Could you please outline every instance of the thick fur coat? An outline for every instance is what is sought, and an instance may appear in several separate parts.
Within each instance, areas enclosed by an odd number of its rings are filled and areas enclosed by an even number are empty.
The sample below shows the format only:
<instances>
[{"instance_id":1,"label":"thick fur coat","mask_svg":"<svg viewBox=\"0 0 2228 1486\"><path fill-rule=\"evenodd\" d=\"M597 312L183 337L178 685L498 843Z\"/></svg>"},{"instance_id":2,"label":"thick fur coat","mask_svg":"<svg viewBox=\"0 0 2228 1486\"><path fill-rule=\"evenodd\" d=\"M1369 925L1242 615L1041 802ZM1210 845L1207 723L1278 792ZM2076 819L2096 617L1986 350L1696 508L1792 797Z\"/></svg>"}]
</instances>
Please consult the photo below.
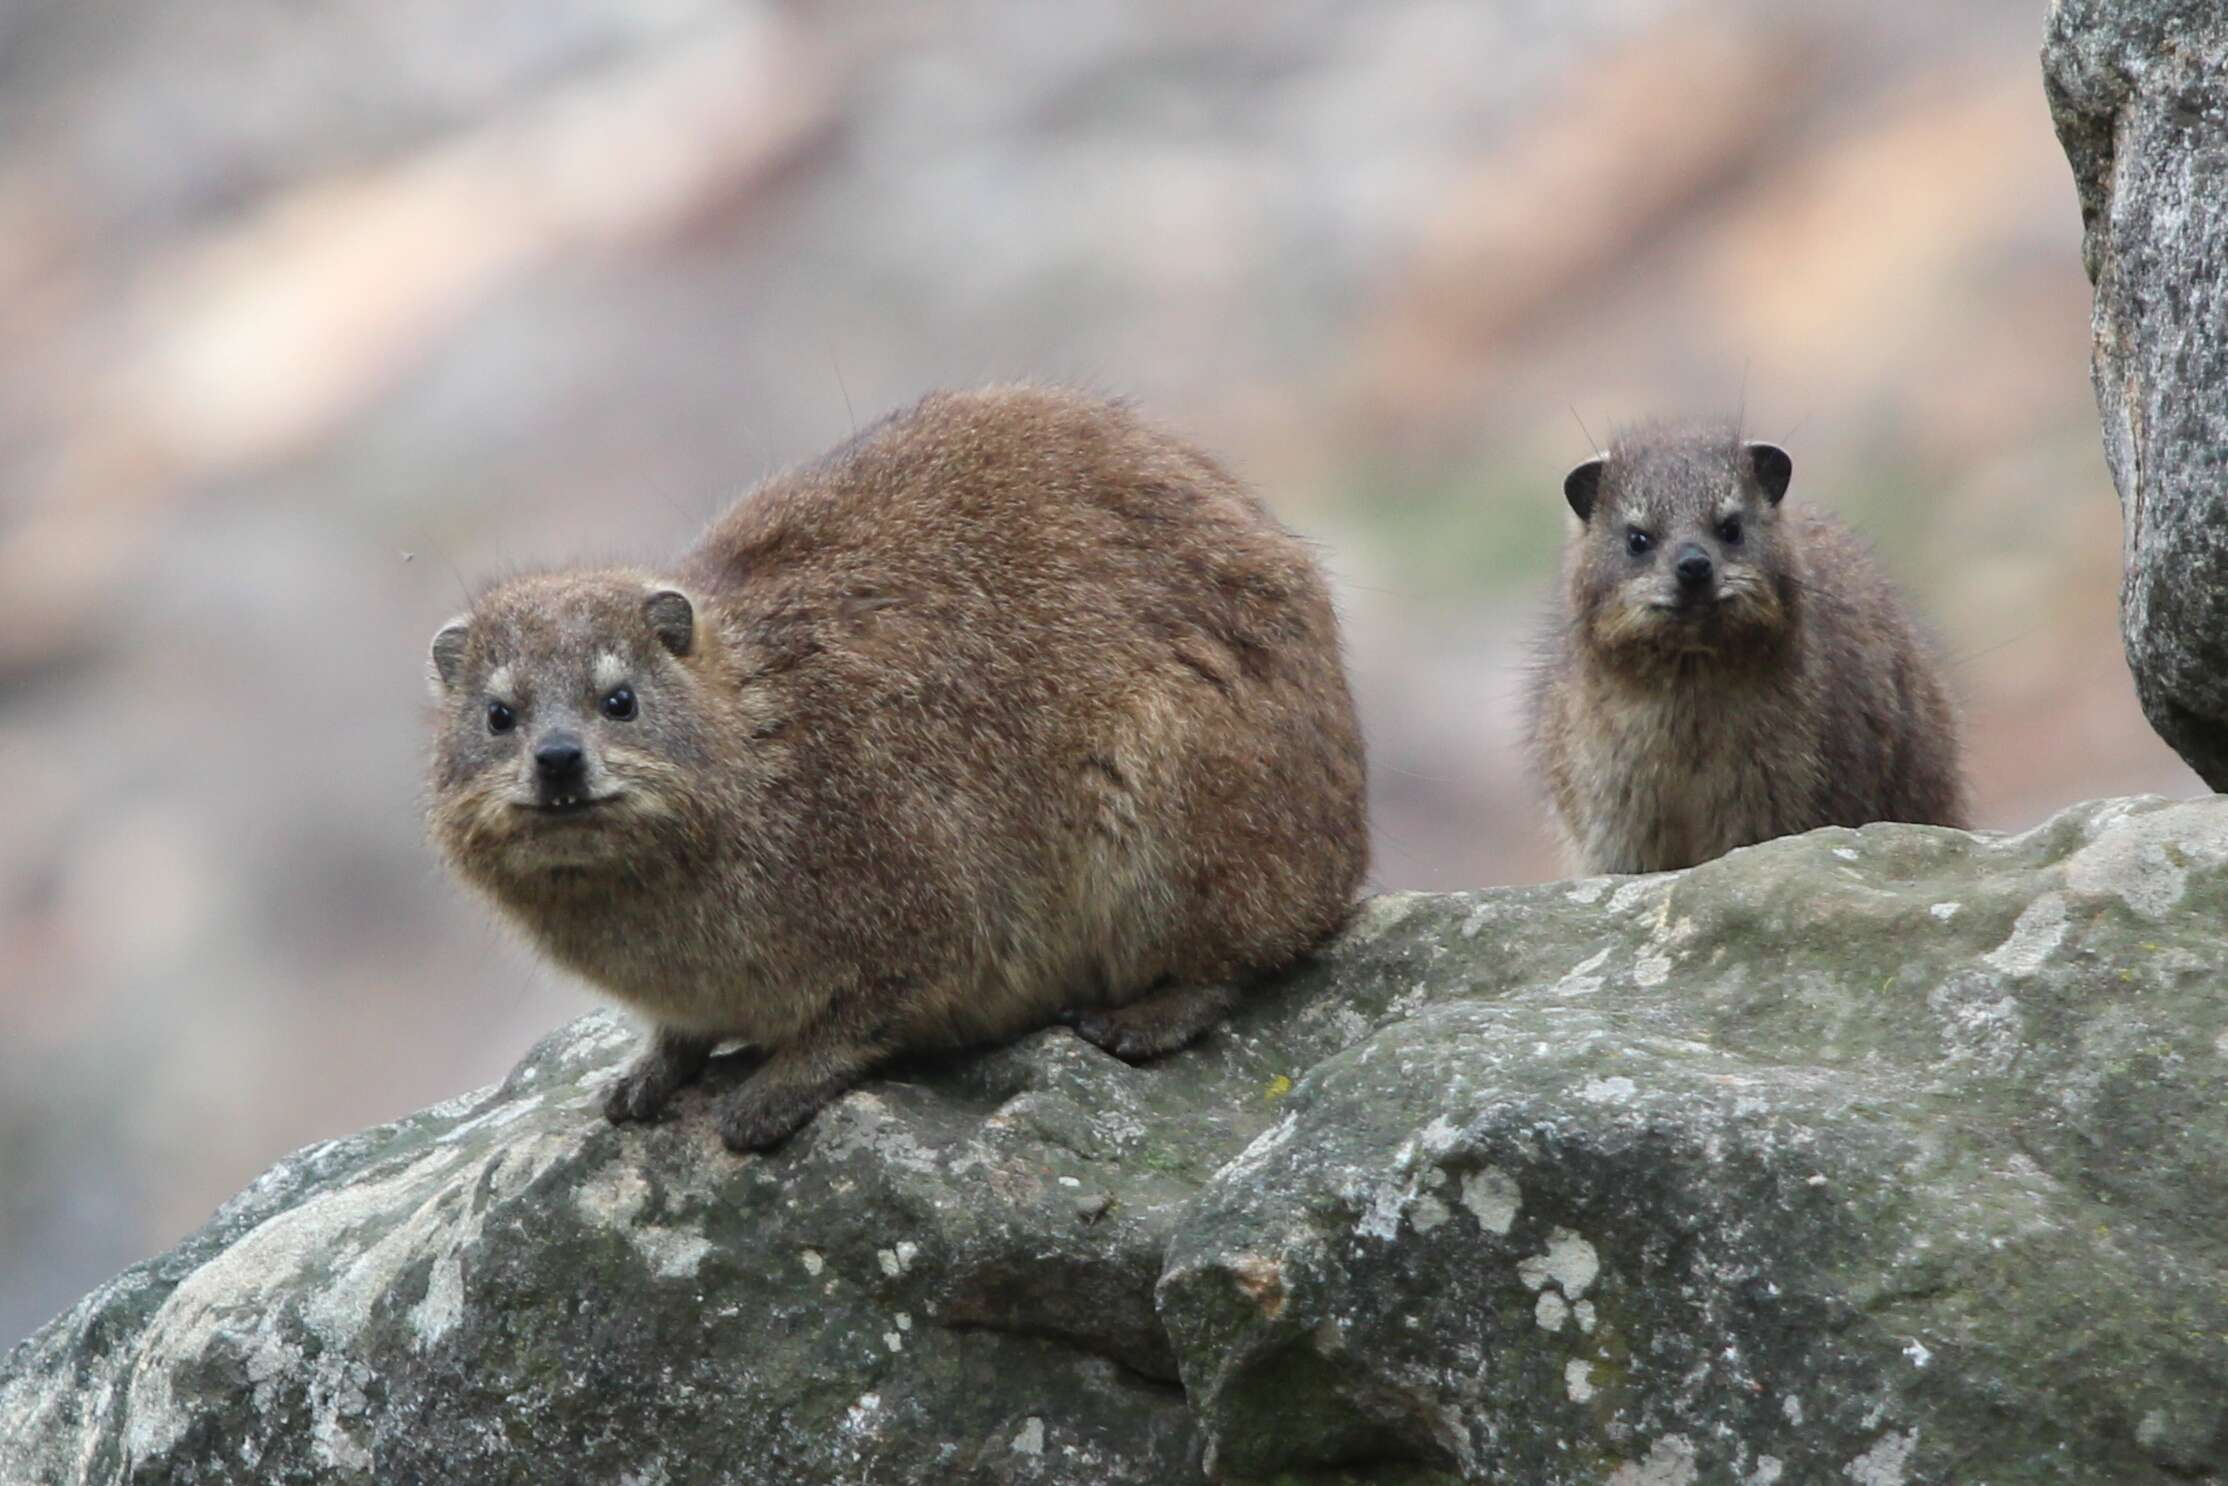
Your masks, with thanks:
<instances>
[{"instance_id":1,"label":"thick fur coat","mask_svg":"<svg viewBox=\"0 0 2228 1486\"><path fill-rule=\"evenodd\" d=\"M1824 826L1896 821L1964 826L1968 815L1954 714L1931 649L1863 543L1829 515L1782 506L1792 469L1785 453L1767 444L1744 443L1731 425L1651 425L1620 436L1607 455L1573 469L1565 493L1579 521L1567 548L1560 602L1544 632L1532 693L1532 748L1575 869L1601 874L1684 868L1748 844Z\"/></svg>"},{"instance_id":2,"label":"thick fur coat","mask_svg":"<svg viewBox=\"0 0 2228 1486\"><path fill-rule=\"evenodd\" d=\"M1344 921L1367 865L1364 758L1328 592L1308 550L1216 462L1116 406L1071 393L1012 387L929 397L810 464L770 479L721 517L669 573L617 569L521 578L499 586L436 637L431 833L449 862L555 959L642 1013L654 1029L647 1051L609 1097L613 1119L651 1118L726 1038L752 1043L765 1059L722 1113L723 1134L739 1149L774 1143L890 1055L1008 1039L1072 1012L1083 1035L1125 1057L1177 1047L1223 1015L1244 982L1298 959Z\"/></svg>"}]
</instances>

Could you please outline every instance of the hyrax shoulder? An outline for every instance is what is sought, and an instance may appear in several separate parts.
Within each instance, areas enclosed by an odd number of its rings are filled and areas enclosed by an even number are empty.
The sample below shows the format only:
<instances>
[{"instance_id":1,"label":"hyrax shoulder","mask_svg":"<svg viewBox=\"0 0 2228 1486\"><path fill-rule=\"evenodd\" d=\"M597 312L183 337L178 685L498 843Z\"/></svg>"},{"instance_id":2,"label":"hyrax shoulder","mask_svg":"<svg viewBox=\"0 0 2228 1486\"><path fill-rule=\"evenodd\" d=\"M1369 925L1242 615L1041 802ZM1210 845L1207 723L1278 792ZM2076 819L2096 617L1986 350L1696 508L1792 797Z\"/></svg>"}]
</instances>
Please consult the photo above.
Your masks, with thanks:
<instances>
[{"instance_id":1,"label":"hyrax shoulder","mask_svg":"<svg viewBox=\"0 0 2228 1486\"><path fill-rule=\"evenodd\" d=\"M1219 1019L1241 983L1300 957L1343 922L1367 863L1363 755L1328 592L1306 548L1214 460L1113 405L1064 392L1011 388L933 396L743 498L666 574L613 568L504 583L438 635L431 833L451 864L554 957L642 1013L655 1028L649 1050L611 1095L614 1119L650 1117L724 1038L755 1043L767 1057L722 1116L737 1148L774 1143L877 1063L898 1052L1004 1039L1077 1011L1083 1035L1126 1057L1167 1051Z\"/></svg>"},{"instance_id":2,"label":"hyrax shoulder","mask_svg":"<svg viewBox=\"0 0 2228 1486\"><path fill-rule=\"evenodd\" d=\"M1564 493L1578 523L1567 546L1560 602L1544 636L1532 696L1532 749L1576 865L1587 872L1649 872L1689 866L1743 845L1824 826L1896 821L1964 826L1967 814L1954 714L1930 649L1866 547L1830 516L1784 506L1792 462L1777 446L1744 440L1730 424L1670 424L1635 429L1567 476Z\"/></svg>"}]
</instances>

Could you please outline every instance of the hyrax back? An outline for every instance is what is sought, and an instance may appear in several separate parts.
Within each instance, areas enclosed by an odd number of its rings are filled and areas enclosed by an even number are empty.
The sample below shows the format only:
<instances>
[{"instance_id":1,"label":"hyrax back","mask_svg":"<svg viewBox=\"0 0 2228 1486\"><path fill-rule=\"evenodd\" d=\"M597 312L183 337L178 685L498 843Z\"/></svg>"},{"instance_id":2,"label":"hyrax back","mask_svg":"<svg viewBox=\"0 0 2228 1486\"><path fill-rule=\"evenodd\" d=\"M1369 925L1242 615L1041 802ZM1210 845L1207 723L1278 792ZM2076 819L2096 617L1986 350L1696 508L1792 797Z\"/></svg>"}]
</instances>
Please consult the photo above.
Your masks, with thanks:
<instances>
[{"instance_id":1,"label":"hyrax back","mask_svg":"<svg viewBox=\"0 0 2228 1486\"><path fill-rule=\"evenodd\" d=\"M1792 464L1778 447L1743 440L1730 424L1651 425L1620 436L1607 455L1581 464L1566 478L1565 495L1580 524L1566 550L1562 603L1545 636L1533 691L1533 749L1576 866L1595 873L1651 872L1691 866L1743 845L1824 826L1896 821L1964 826L1967 814L1954 717L1931 652L1864 545L1828 515L1782 508Z\"/></svg>"},{"instance_id":2,"label":"hyrax back","mask_svg":"<svg viewBox=\"0 0 2228 1486\"><path fill-rule=\"evenodd\" d=\"M521 579L500 586L434 640L439 725L430 828L448 861L554 957L641 1012L655 1028L647 1051L610 1095L613 1119L650 1118L724 1038L754 1043L766 1059L722 1114L723 1133L737 1149L771 1145L891 1054L1010 1038L1075 1010L1083 1035L1127 1058L1175 1048L1221 1017L1243 981L1293 962L1344 921L1367 864L1363 753L1326 586L1305 548L1215 462L1112 405L1062 392L1012 388L932 396L809 465L772 478L718 520L668 576L620 569Z\"/></svg>"}]
</instances>

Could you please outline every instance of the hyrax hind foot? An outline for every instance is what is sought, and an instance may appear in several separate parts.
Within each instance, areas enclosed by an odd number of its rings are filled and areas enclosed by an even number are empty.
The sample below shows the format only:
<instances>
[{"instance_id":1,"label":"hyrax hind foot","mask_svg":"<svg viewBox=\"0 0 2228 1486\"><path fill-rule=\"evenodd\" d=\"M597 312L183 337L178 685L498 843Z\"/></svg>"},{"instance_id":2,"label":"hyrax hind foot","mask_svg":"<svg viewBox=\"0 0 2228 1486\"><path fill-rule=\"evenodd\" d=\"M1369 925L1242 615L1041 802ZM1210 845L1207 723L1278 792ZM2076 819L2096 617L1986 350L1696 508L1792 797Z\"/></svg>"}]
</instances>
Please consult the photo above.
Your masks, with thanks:
<instances>
[{"instance_id":1,"label":"hyrax hind foot","mask_svg":"<svg viewBox=\"0 0 2228 1486\"><path fill-rule=\"evenodd\" d=\"M702 1071L715 1045L714 1039L697 1037L660 1029L653 1032L646 1048L608 1089L603 1106L607 1119L614 1124L654 1121L679 1089L695 1079Z\"/></svg>"},{"instance_id":2,"label":"hyrax hind foot","mask_svg":"<svg viewBox=\"0 0 2228 1486\"><path fill-rule=\"evenodd\" d=\"M1133 1062L1154 1058L1181 1048L1224 1019L1238 1002L1238 991L1228 986L1183 986L1154 993L1133 1003L1079 1017L1074 1030L1086 1040L1117 1057Z\"/></svg>"}]
</instances>

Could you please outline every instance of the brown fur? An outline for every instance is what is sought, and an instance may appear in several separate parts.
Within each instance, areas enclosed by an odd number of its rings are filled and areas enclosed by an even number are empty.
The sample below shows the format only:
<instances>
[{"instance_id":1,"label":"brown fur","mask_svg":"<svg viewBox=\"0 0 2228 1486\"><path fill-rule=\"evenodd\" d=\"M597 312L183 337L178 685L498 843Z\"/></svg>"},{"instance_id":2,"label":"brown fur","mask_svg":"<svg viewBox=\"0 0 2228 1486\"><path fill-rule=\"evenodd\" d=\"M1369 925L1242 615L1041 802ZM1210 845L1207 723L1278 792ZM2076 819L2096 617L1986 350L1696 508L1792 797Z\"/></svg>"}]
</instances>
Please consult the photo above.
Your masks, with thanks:
<instances>
[{"instance_id":1,"label":"brown fur","mask_svg":"<svg viewBox=\"0 0 2228 1486\"><path fill-rule=\"evenodd\" d=\"M1327 590L1306 549L1217 464L1117 407L1060 391L1005 388L929 397L809 465L772 478L720 518L666 580L632 570L565 573L502 584L435 642L441 715L432 772L431 833L449 862L556 959L642 1013L655 1027L648 1048L607 1101L613 1120L649 1118L731 1037L766 1053L721 1118L735 1148L773 1144L892 1054L1005 1040L1078 1010L1083 1035L1127 1058L1176 1048L1221 1017L1244 981L1287 965L1340 926L1366 868L1364 763ZM592 807L560 818L534 810L533 741L554 728L584 736ZM491 735L485 718L491 677L512 687L516 728ZM631 722L601 716L599 699L622 671L640 707Z\"/></svg>"},{"instance_id":2,"label":"brown fur","mask_svg":"<svg viewBox=\"0 0 2228 1486\"><path fill-rule=\"evenodd\" d=\"M1963 826L1968 821L1955 722L1934 658L1865 546L1829 515L1780 507L1786 465L1776 493L1738 433L1728 425L1649 426L1621 436L1601 465L1593 507L1567 546L1562 602L1547 632L1533 690L1532 746L1577 869L1602 874L1683 869L1747 844L1823 826L1898 821ZM1674 558L1692 544L1713 562L1708 598L1679 610ZM1650 551L1635 557L1626 544L1633 526L1654 538ZM1724 541L1720 522L1738 519L1739 541Z\"/></svg>"}]
</instances>

